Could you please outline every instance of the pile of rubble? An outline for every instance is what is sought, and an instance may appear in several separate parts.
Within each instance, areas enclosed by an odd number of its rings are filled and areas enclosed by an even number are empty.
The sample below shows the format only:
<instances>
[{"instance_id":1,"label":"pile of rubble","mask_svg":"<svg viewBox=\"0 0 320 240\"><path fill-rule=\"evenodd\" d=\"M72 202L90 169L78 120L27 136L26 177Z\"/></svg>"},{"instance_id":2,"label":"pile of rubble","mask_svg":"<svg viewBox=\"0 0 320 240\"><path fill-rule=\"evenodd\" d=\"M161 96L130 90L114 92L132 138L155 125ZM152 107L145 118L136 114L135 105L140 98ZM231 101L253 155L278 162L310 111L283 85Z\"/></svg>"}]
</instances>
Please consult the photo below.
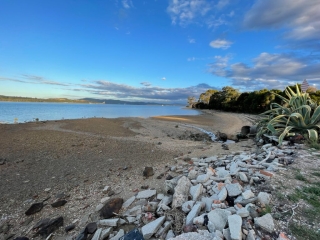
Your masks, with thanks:
<instances>
[{"instance_id":1,"label":"pile of rubble","mask_svg":"<svg viewBox=\"0 0 320 240\"><path fill-rule=\"evenodd\" d=\"M73 231L74 235L67 234L63 239L75 239L80 240L91 239L95 240L110 239L114 240L123 239L198 239L233 240L276 239L283 240L288 239L285 234L275 231L275 221L270 213L266 210L273 197L267 192L260 192L258 186L269 181L276 172L285 169L285 165L293 162L294 154L294 147L284 146L280 149L267 143L255 152L243 151L221 156L213 156L204 158L176 159L176 165L170 166L165 183L165 193L159 193L155 190L149 189L141 191L125 201L121 198L113 198L107 197L101 200L91 218L96 220L89 223L89 219L80 232ZM54 219L42 220L32 227L35 234L50 239L57 228L63 226L63 219L61 216ZM73 224L65 227L66 232L74 229L77 225ZM110 186L105 186L104 192L110 191ZM27 238L15 238L18 239L29 239Z\"/></svg>"}]
</instances>

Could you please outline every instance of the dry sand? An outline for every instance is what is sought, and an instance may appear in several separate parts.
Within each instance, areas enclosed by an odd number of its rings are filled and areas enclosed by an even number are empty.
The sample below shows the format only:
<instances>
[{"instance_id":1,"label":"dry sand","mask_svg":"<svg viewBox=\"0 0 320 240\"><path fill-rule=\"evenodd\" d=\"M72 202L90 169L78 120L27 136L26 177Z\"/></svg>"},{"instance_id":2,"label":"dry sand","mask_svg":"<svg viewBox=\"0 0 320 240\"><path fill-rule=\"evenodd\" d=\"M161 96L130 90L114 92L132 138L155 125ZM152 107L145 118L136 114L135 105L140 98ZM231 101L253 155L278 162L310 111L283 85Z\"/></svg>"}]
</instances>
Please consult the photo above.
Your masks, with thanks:
<instances>
[{"instance_id":1,"label":"dry sand","mask_svg":"<svg viewBox=\"0 0 320 240\"><path fill-rule=\"evenodd\" d=\"M19 124L0 124L0 159L6 159L6 163L0 166L0 219L15 214L23 216L30 200L41 200L47 197L63 192L70 196L68 204L78 206L77 213L82 215L88 208L94 209L102 197L101 189L108 184L114 191L116 196L126 199L143 186L157 189L159 193L163 190L164 180L167 174L168 166L175 164L175 157L185 158L216 155L227 152L221 148L221 143L202 141L180 140L179 136L187 136L192 133L200 133L197 129L187 127L183 124L196 126L212 132L220 131L230 134L235 134L240 131L243 125L252 125L252 116L241 114L226 113L213 111L204 111L200 116L172 116L148 118L128 118L106 119L100 118L38 122ZM229 152L243 150L253 143L248 141L231 144ZM147 179L143 177L142 173L145 166L154 167L155 175ZM75 202L80 199L87 199L81 203ZM156 178L163 173L162 179Z\"/></svg>"}]
</instances>

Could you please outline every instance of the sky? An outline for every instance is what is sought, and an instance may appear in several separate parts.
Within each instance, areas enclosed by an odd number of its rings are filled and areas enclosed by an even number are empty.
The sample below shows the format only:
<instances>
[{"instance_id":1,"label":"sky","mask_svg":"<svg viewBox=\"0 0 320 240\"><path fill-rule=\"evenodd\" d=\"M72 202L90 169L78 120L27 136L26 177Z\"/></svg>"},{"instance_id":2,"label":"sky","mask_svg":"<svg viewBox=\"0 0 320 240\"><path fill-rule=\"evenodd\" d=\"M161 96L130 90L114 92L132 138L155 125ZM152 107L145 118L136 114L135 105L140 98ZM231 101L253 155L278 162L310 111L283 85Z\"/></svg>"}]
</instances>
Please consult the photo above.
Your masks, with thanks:
<instances>
[{"instance_id":1,"label":"sky","mask_svg":"<svg viewBox=\"0 0 320 240\"><path fill-rule=\"evenodd\" d=\"M56 0L52 1L34 0L0 0L0 95L45 98L91 98L164 103L186 103L189 96L199 97L201 93L209 89L221 90L224 86L230 86L242 92L265 89L283 89L287 86L307 80L309 84L320 88L320 0L157 0Z\"/></svg>"}]
</instances>

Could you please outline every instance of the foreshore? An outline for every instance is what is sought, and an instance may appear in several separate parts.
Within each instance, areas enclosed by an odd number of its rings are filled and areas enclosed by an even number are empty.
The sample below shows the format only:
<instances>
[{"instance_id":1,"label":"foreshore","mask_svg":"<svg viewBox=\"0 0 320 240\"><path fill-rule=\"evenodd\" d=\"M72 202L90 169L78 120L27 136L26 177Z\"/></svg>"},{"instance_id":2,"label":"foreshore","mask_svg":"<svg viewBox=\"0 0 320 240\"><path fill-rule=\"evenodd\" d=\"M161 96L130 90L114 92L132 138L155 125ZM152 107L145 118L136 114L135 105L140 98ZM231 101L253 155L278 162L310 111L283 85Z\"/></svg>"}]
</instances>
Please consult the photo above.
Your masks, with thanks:
<instances>
[{"instance_id":1,"label":"foreshore","mask_svg":"<svg viewBox=\"0 0 320 240\"><path fill-rule=\"evenodd\" d=\"M206 153L223 151L218 143L210 144L186 139L186 133L200 133L195 129L184 127L183 124L194 125L215 133L217 131L233 134L240 131L241 127L251 123L240 114L213 112L204 112L200 115L194 116L162 116L150 118L121 118L111 119L99 118L37 122L18 124L4 124L0 125L1 136L0 141L0 159L6 159L6 164L0 165L0 177L4 180L0 182L0 203L7 203L9 198L16 202L20 202L39 194L46 188L51 188L57 191L65 191L79 185L91 183L105 178L118 182L119 190L124 186L129 187L125 179L132 176L142 183L141 172L146 165L161 168L170 163L175 156L185 155L191 157L203 152L203 148L207 149ZM118 170L127 167L126 171L118 175ZM231 149L239 147L235 144Z\"/></svg>"},{"instance_id":2,"label":"foreshore","mask_svg":"<svg viewBox=\"0 0 320 240\"><path fill-rule=\"evenodd\" d=\"M30 236L28 229L33 226L41 219L57 216L64 216L64 227L74 222L76 226L75 230L68 234L60 228L56 234L63 237L53 239L72 239L87 223L96 221L96 217L91 217L106 196L127 200L143 189L154 189L158 193L166 194L165 185L165 180L168 175L176 176L193 168L192 159L202 159L206 157L219 156L223 159L227 156L234 156L238 154L248 154L259 151L251 139L228 145L228 150L224 149L220 142L211 142L196 128L200 128L213 133L220 131L231 136L240 132L242 126L253 125L256 116L205 110L199 116L161 116L149 118L119 118L111 119L99 118L23 123L25 124L0 124L1 137L0 142L0 225L7 222L11 227L6 236L11 233L19 233ZM40 202L50 197L47 203L54 203L58 195L68 200L65 206L58 208L53 208L49 204L45 205L41 211L31 216L26 216L25 212L33 202ZM286 182L287 175L279 175L273 177L273 183L288 184L287 190L294 191L293 182ZM147 178L143 174L145 167L153 167L154 174ZM304 160L304 170L314 168L314 161L307 166ZM112 189L106 194L103 189L108 185ZM261 190L271 186L261 185ZM289 173L292 180L293 173ZM198 136L197 142L194 136Z\"/></svg>"}]
</instances>

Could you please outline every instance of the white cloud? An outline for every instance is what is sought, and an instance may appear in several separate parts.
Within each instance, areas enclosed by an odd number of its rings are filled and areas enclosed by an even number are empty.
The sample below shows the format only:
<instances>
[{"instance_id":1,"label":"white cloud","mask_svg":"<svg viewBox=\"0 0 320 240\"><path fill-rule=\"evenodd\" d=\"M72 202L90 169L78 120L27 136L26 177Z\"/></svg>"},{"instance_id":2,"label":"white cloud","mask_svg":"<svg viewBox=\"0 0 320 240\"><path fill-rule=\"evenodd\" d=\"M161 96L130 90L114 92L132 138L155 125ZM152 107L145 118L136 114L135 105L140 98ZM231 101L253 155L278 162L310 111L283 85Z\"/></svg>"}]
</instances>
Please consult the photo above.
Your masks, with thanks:
<instances>
[{"instance_id":1,"label":"white cloud","mask_svg":"<svg viewBox=\"0 0 320 240\"><path fill-rule=\"evenodd\" d=\"M286 37L292 39L319 39L320 33L320 1L318 0L280 0L258 0L246 14L244 20L244 26L249 29L274 28L283 28L287 29Z\"/></svg>"},{"instance_id":2,"label":"white cloud","mask_svg":"<svg viewBox=\"0 0 320 240\"><path fill-rule=\"evenodd\" d=\"M162 77L161 80L165 81L166 79L166 77Z\"/></svg>"},{"instance_id":3,"label":"white cloud","mask_svg":"<svg viewBox=\"0 0 320 240\"><path fill-rule=\"evenodd\" d=\"M212 41L211 41L209 45L214 48L228 49L233 43L230 41L225 40L221 39L217 39Z\"/></svg>"},{"instance_id":4,"label":"white cloud","mask_svg":"<svg viewBox=\"0 0 320 240\"><path fill-rule=\"evenodd\" d=\"M202 93L209 89L216 89L216 88L204 83L184 88L167 88L151 86L145 86L149 84L146 82L140 83L144 86L140 87L133 87L125 84L121 84L115 83L109 81L99 80L101 81L96 81L91 84L81 84L81 91L85 91L98 96L103 97L117 99L133 100L132 99L143 101L164 102L169 102L186 103L188 96L198 96ZM75 91L79 91L79 88L73 90Z\"/></svg>"},{"instance_id":5,"label":"white cloud","mask_svg":"<svg viewBox=\"0 0 320 240\"><path fill-rule=\"evenodd\" d=\"M196 40L192 38L190 38L188 39L189 43L192 43L190 44L196 43Z\"/></svg>"},{"instance_id":6,"label":"white cloud","mask_svg":"<svg viewBox=\"0 0 320 240\"><path fill-rule=\"evenodd\" d=\"M147 82L141 82L140 84L146 87L152 86L151 85L151 83Z\"/></svg>"},{"instance_id":7,"label":"white cloud","mask_svg":"<svg viewBox=\"0 0 320 240\"><path fill-rule=\"evenodd\" d=\"M192 21L197 17L202 17L206 15L208 11L212 8L211 4L208 1L204 0L170 0L169 7L168 5L167 11L171 17L172 23L172 24L176 24L178 23L182 25L188 24Z\"/></svg>"},{"instance_id":8,"label":"white cloud","mask_svg":"<svg viewBox=\"0 0 320 240\"><path fill-rule=\"evenodd\" d=\"M127 9L128 9L134 6L133 5L133 4L131 0L122 0L121 2L123 7Z\"/></svg>"},{"instance_id":9,"label":"white cloud","mask_svg":"<svg viewBox=\"0 0 320 240\"><path fill-rule=\"evenodd\" d=\"M273 54L264 52L252 60L252 64L248 65L241 62L230 64L231 56L216 56L215 62L209 65L209 72L215 75L232 79L234 87L236 86L251 90L253 89L272 88L276 88L280 89L286 86L291 82L299 82L306 78L314 82L312 83L320 82L320 61L309 56L306 57L298 56L291 54Z\"/></svg>"}]
</instances>

